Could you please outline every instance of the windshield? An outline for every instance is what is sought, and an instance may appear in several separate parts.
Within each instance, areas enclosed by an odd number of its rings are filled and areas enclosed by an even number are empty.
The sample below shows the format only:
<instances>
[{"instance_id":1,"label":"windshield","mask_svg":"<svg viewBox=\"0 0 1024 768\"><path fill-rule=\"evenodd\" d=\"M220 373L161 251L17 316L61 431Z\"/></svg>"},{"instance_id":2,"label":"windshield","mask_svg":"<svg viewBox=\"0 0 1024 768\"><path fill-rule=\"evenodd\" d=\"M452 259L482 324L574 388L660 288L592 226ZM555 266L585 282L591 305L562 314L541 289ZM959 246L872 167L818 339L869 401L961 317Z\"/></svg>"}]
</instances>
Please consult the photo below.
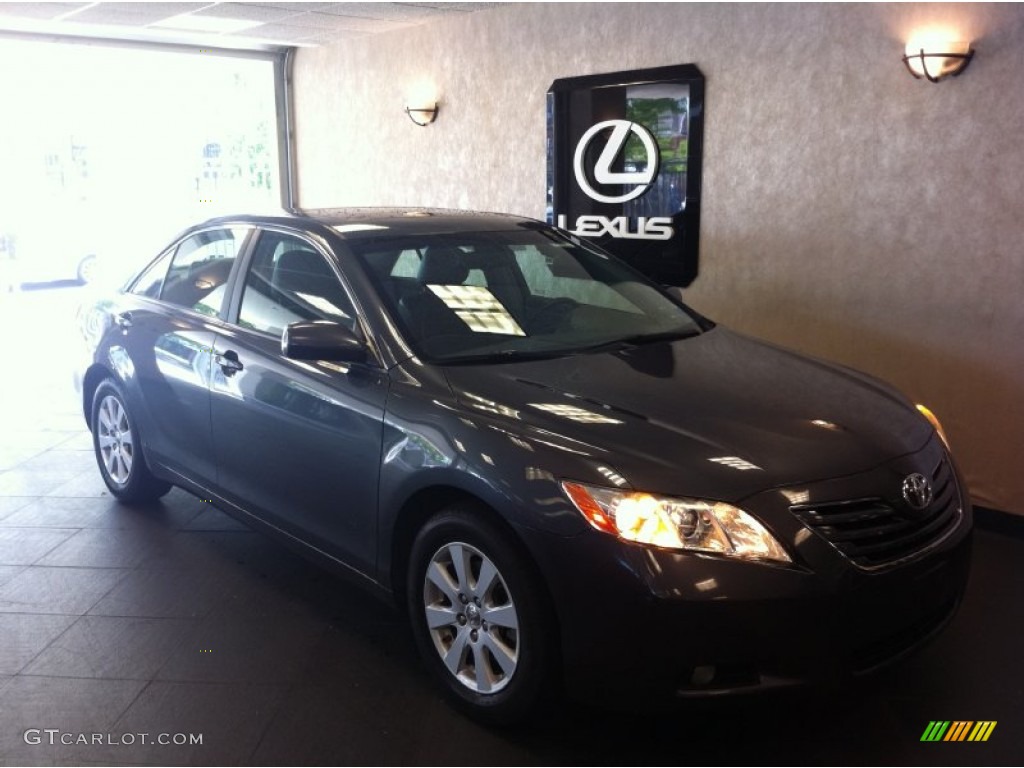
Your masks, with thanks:
<instances>
[{"instance_id":1,"label":"windshield","mask_svg":"<svg viewBox=\"0 0 1024 768\"><path fill-rule=\"evenodd\" d=\"M378 289L383 302L416 352L432 362L455 363L552 357L697 334L701 329L696 319L637 272L607 254L548 229L524 228L510 231L455 233L366 241L352 244Z\"/></svg>"}]
</instances>

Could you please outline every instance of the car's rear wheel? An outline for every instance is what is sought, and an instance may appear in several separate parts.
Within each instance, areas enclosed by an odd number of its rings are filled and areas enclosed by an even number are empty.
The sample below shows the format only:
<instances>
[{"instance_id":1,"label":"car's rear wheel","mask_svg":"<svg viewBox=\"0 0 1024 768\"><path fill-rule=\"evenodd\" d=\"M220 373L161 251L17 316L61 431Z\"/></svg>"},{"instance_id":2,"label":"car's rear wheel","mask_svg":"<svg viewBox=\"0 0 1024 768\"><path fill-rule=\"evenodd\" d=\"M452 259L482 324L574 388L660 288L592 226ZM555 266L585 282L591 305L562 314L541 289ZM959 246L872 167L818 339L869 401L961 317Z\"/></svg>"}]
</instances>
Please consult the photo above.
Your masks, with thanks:
<instances>
[{"instance_id":1,"label":"car's rear wheel","mask_svg":"<svg viewBox=\"0 0 1024 768\"><path fill-rule=\"evenodd\" d=\"M92 426L94 450L103 480L110 491L119 500L130 503L138 503L156 500L166 494L171 488L171 484L154 477L146 463L137 426L130 415L123 392L113 380L107 378L96 390L93 401Z\"/></svg>"},{"instance_id":2,"label":"car's rear wheel","mask_svg":"<svg viewBox=\"0 0 1024 768\"><path fill-rule=\"evenodd\" d=\"M524 551L506 534L471 507L453 507L435 516L420 530L412 549L407 593L409 611L419 649L431 671L456 706L481 721L497 724L511 724L525 719L547 695L553 666L552 639L557 636L542 585Z\"/></svg>"}]
</instances>

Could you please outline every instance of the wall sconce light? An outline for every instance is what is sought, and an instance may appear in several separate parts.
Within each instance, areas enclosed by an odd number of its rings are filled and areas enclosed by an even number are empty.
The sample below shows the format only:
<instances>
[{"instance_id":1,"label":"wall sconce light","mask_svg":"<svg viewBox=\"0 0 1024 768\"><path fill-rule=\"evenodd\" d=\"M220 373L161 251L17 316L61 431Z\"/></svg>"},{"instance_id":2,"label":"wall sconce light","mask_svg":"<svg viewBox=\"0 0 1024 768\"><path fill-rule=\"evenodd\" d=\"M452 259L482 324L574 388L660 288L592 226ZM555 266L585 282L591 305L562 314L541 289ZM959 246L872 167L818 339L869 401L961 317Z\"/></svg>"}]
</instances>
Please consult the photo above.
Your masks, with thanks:
<instances>
[{"instance_id":1,"label":"wall sconce light","mask_svg":"<svg viewBox=\"0 0 1024 768\"><path fill-rule=\"evenodd\" d=\"M436 102L432 102L429 106L425 105L417 107L408 106L404 109L406 113L414 123L422 127L429 125L435 121L439 110L439 106Z\"/></svg>"},{"instance_id":2,"label":"wall sconce light","mask_svg":"<svg viewBox=\"0 0 1024 768\"><path fill-rule=\"evenodd\" d=\"M907 44L902 60L915 79L925 79L935 84L948 76L957 76L964 71L974 55L969 43L963 42L935 41L912 41Z\"/></svg>"}]
</instances>

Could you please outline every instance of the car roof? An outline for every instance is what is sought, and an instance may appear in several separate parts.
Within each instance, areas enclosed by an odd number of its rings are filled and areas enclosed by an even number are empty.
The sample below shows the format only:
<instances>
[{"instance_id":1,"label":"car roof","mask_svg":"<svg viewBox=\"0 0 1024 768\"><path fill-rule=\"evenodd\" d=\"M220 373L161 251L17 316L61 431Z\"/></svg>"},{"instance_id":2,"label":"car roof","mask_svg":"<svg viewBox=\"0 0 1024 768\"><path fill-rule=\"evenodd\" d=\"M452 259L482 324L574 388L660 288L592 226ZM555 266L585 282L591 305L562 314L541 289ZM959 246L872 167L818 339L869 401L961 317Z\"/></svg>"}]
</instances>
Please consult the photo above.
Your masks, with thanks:
<instances>
[{"instance_id":1,"label":"car roof","mask_svg":"<svg viewBox=\"0 0 1024 768\"><path fill-rule=\"evenodd\" d=\"M280 211L270 214L247 214L232 216L221 216L204 222L199 227L244 223L259 225L280 225L314 230L327 229L347 240L379 238L383 235L394 236L459 232L508 230L523 225L538 225L537 221L523 217L507 214L431 208L389 208L360 207L356 208L298 209L291 211Z\"/></svg>"}]
</instances>

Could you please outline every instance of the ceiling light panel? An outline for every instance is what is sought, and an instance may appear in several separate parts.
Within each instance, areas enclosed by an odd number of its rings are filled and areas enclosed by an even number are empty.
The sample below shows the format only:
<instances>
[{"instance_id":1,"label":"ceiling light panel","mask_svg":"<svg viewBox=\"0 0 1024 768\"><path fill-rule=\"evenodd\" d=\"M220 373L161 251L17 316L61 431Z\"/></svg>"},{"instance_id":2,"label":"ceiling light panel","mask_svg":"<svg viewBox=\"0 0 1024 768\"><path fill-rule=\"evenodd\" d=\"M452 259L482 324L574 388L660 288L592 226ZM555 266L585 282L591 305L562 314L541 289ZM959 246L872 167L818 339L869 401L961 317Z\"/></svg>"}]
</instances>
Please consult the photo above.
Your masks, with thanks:
<instances>
[{"instance_id":1,"label":"ceiling light panel","mask_svg":"<svg viewBox=\"0 0 1024 768\"><path fill-rule=\"evenodd\" d=\"M144 26L165 19L205 7L210 3L145 3L141 2L129 3L118 3L95 3L67 16L65 20L80 23L128 25Z\"/></svg>"},{"instance_id":2,"label":"ceiling light panel","mask_svg":"<svg viewBox=\"0 0 1024 768\"><path fill-rule=\"evenodd\" d=\"M238 33L238 37L245 37L254 39L267 40L283 44L291 44L319 42L322 34L313 29L282 24L264 24Z\"/></svg>"},{"instance_id":3,"label":"ceiling light panel","mask_svg":"<svg viewBox=\"0 0 1024 768\"><path fill-rule=\"evenodd\" d=\"M63 15L86 7L89 3L39 2L22 2L18 3L2 2L0 6L0 16L46 20L55 19Z\"/></svg>"},{"instance_id":4,"label":"ceiling light panel","mask_svg":"<svg viewBox=\"0 0 1024 768\"><path fill-rule=\"evenodd\" d=\"M332 5L332 3L304 2L272 2L264 4L270 7L289 10L294 13L319 11Z\"/></svg>"},{"instance_id":5,"label":"ceiling light panel","mask_svg":"<svg viewBox=\"0 0 1024 768\"><path fill-rule=\"evenodd\" d=\"M249 20L226 18L211 16L201 16L193 14L182 14L152 23L150 26L165 29L182 30L196 32L232 34L250 29L261 25L261 22Z\"/></svg>"},{"instance_id":6,"label":"ceiling light panel","mask_svg":"<svg viewBox=\"0 0 1024 768\"><path fill-rule=\"evenodd\" d=\"M369 18L394 20L421 19L443 15L446 10L428 5L415 5L399 3L332 3L323 8L315 9L320 13L332 15Z\"/></svg>"},{"instance_id":7,"label":"ceiling light panel","mask_svg":"<svg viewBox=\"0 0 1024 768\"><path fill-rule=\"evenodd\" d=\"M319 30L354 30L370 32L376 32L385 31L394 28L394 24L386 20L357 17L349 17L337 16L319 13L307 13L288 18L286 22L290 25L306 27Z\"/></svg>"},{"instance_id":8,"label":"ceiling light panel","mask_svg":"<svg viewBox=\"0 0 1024 768\"><path fill-rule=\"evenodd\" d=\"M203 8L195 12L195 16L209 16L233 19L246 20L264 23L280 22L289 17L304 11L304 9L286 9L264 4L226 3L218 3L209 7Z\"/></svg>"}]
</instances>

